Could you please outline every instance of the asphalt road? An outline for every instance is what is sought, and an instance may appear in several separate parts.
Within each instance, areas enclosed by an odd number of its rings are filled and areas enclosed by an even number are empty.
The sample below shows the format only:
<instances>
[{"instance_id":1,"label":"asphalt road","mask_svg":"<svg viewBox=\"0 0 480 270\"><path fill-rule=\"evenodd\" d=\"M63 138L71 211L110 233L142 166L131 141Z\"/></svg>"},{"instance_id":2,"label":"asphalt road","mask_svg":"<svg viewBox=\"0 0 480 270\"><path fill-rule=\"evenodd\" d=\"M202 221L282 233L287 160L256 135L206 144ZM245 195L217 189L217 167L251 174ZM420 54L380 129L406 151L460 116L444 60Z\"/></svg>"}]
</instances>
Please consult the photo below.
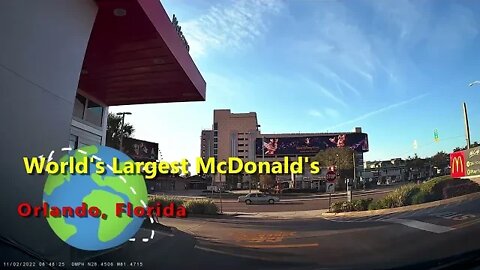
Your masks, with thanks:
<instances>
[{"instance_id":1,"label":"asphalt road","mask_svg":"<svg viewBox=\"0 0 480 270\"><path fill-rule=\"evenodd\" d=\"M349 269L380 269L402 267L425 269L447 262L438 260L480 249L480 199L414 211L373 217L295 220L270 220L239 218L209 219L194 218L180 219L163 219L162 223L179 229L175 233L184 233L195 237L193 248L182 249L182 259L176 264L167 264L178 269L277 269L317 269L326 268ZM167 258L178 258L174 251L176 243L171 245ZM149 252L163 258L164 254L153 247ZM166 241L173 241L178 236L172 236ZM460 269L464 267L454 265L452 269ZM479 254L473 256L480 258Z\"/></svg>"},{"instance_id":2,"label":"asphalt road","mask_svg":"<svg viewBox=\"0 0 480 270\"><path fill-rule=\"evenodd\" d=\"M222 200L221 206L219 200L215 200L215 202L219 208L221 207L223 212L244 212L248 213L253 212L272 212L295 211L326 209L329 209L329 199L327 195L323 197L299 198L291 197L293 198L282 198L279 202L272 205L267 204L247 205L232 199L226 200ZM353 199L368 198L378 199L385 196L392 188L387 188L383 189L370 191L353 191ZM346 201L346 195L338 196L332 196L331 202L342 201Z\"/></svg>"}]
</instances>

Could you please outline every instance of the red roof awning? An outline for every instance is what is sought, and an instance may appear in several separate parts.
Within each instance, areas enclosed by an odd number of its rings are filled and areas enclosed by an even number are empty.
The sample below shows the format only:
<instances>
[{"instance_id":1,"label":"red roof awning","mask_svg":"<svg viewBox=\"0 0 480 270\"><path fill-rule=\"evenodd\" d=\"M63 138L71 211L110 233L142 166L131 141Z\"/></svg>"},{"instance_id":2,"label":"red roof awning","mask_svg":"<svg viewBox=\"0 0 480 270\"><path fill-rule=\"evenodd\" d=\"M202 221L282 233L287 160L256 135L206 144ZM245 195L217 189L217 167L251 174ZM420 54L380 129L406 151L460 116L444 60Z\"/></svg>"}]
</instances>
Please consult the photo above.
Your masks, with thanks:
<instances>
[{"instance_id":1,"label":"red roof awning","mask_svg":"<svg viewBox=\"0 0 480 270\"><path fill-rule=\"evenodd\" d=\"M83 65L79 85L80 89L102 101L108 106L117 105L189 101L205 101L206 84L203 78L161 4L158 0L98 0L98 13L92 31Z\"/></svg>"}]
</instances>

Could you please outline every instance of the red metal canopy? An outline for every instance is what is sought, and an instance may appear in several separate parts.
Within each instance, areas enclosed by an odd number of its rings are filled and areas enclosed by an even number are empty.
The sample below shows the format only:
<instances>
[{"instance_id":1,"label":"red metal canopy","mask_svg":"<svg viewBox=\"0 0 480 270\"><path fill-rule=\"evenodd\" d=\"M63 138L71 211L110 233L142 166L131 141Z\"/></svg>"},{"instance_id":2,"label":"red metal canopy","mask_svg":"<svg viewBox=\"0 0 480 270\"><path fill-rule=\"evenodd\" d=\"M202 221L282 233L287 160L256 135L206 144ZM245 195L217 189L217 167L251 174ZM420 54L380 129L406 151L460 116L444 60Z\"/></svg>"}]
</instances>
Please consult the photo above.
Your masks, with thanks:
<instances>
[{"instance_id":1,"label":"red metal canopy","mask_svg":"<svg viewBox=\"0 0 480 270\"><path fill-rule=\"evenodd\" d=\"M92 31L83 65L79 83L79 88L102 101L108 106L117 105L189 101L205 101L206 83L193 61L159 0L98 0L98 13Z\"/></svg>"}]
</instances>

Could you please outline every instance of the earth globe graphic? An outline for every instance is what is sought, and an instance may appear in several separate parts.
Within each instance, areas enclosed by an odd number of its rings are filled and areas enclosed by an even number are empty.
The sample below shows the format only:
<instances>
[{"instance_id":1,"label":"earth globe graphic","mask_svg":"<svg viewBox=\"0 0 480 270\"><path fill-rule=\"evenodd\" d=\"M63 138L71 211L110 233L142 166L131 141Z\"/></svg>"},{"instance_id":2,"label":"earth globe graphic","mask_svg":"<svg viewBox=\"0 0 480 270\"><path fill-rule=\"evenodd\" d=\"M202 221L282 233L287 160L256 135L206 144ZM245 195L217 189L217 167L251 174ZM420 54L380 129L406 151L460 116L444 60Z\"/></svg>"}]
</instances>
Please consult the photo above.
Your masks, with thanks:
<instances>
[{"instance_id":1,"label":"earth globe graphic","mask_svg":"<svg viewBox=\"0 0 480 270\"><path fill-rule=\"evenodd\" d=\"M60 162L68 161L73 157L76 162L82 162L88 157L89 169L87 174L69 173L68 169L64 174L49 174L44 187L43 200L51 208L55 206L59 208L66 207L76 208L85 203L90 207L96 206L101 212L101 217L93 217L89 215L83 217L63 215L57 218L50 215L46 217L48 224L59 238L68 244L79 249L93 251L113 248L126 242L136 234L145 219L134 215L130 217L124 213L121 217L116 217L116 203L131 203L133 208L140 206L145 208L147 203L147 191L143 174L114 174L112 170L113 157L118 159L118 168L123 168L127 162L133 162L127 155L113 148L97 145L92 145L73 150L60 158ZM105 173L97 174L96 162L105 161Z\"/></svg>"}]
</instances>

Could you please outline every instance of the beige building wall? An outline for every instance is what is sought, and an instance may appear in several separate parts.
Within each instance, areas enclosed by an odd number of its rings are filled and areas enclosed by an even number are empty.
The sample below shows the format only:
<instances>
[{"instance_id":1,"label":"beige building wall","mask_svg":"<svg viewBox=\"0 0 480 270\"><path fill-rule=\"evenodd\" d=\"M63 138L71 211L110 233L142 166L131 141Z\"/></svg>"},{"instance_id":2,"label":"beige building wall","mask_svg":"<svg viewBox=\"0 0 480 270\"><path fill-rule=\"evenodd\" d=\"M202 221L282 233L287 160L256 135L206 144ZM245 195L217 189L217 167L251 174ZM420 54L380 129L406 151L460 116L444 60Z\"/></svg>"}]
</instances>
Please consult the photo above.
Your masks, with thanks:
<instances>
[{"instance_id":1,"label":"beige building wall","mask_svg":"<svg viewBox=\"0 0 480 270\"><path fill-rule=\"evenodd\" d=\"M218 161L224 160L232 156L239 157L245 160L250 160L254 159L255 155L254 151L255 147L255 140L259 133L258 128L257 116L255 112L232 114L230 110L226 109L227 110L214 110L213 139L214 137L214 156L216 155Z\"/></svg>"},{"instance_id":2,"label":"beige building wall","mask_svg":"<svg viewBox=\"0 0 480 270\"><path fill-rule=\"evenodd\" d=\"M211 130L202 130L201 137L201 143L200 156L205 160L213 156L213 131Z\"/></svg>"}]
</instances>

